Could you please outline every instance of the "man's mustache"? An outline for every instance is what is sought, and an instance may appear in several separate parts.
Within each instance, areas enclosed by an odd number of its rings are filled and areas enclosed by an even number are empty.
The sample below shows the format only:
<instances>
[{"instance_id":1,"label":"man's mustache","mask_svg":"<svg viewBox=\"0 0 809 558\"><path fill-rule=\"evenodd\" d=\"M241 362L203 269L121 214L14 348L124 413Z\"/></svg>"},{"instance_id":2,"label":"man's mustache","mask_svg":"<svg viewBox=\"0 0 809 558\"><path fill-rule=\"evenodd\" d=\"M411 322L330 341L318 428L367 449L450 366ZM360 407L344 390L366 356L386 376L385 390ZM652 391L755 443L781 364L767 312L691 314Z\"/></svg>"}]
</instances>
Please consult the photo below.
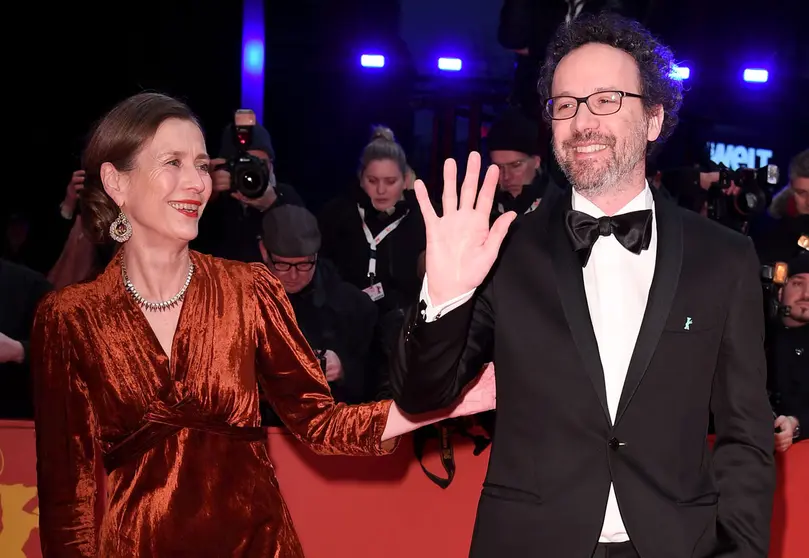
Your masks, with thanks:
<instances>
[{"instance_id":1,"label":"man's mustache","mask_svg":"<svg viewBox=\"0 0 809 558\"><path fill-rule=\"evenodd\" d=\"M571 149L583 143L598 143L612 148L615 144L615 138L611 136L607 136L593 132L584 132L586 133L577 132L569 139L562 143L566 149Z\"/></svg>"}]
</instances>

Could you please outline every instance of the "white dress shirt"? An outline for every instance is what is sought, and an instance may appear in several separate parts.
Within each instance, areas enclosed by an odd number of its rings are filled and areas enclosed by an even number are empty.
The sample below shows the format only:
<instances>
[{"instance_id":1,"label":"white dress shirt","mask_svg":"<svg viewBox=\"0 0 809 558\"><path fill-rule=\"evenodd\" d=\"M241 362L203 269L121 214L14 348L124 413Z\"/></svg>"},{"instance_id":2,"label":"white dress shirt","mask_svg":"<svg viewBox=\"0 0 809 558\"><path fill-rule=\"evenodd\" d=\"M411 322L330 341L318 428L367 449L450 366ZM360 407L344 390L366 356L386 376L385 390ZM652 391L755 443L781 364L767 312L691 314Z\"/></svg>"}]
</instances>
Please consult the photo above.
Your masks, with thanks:
<instances>
[{"instance_id":1,"label":"white dress shirt","mask_svg":"<svg viewBox=\"0 0 809 558\"><path fill-rule=\"evenodd\" d=\"M599 350L605 381L608 408L613 422L643 318L654 273L657 249L656 220L653 220L651 244L648 249L637 255L624 248L613 235L600 237L594 244L587 264L583 269L583 279L591 320ZM625 542L629 539L619 509L614 489L611 484L599 543ZM426 320L430 322L465 303L473 296L474 290L437 307L430 305L426 275L420 296L426 305ZM648 184L643 191L615 214L619 214L648 209L654 210L653 196ZM596 218L605 216L604 211L573 190L572 208Z\"/></svg>"}]
</instances>

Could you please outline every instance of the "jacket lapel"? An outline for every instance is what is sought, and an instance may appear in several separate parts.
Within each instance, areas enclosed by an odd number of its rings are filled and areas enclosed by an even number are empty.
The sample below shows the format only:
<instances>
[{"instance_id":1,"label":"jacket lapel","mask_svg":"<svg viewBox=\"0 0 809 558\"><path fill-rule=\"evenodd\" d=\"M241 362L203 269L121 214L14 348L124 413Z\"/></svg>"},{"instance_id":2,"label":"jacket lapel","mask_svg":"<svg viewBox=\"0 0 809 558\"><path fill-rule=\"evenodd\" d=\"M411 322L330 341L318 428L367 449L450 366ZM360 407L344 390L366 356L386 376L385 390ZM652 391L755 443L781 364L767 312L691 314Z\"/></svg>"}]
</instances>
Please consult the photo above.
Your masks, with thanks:
<instances>
[{"instance_id":1,"label":"jacket lapel","mask_svg":"<svg viewBox=\"0 0 809 558\"><path fill-rule=\"evenodd\" d=\"M598 347L589 312L584 285L581 263L573 249L565 231L564 214L571 206L571 195L569 189L558 195L550 212L548 234L548 246L556 276L559 297L574 341L576 345L585 370L593 385L604 413L605 420L609 423L610 417L607 404L605 380Z\"/></svg>"},{"instance_id":2,"label":"jacket lapel","mask_svg":"<svg viewBox=\"0 0 809 558\"><path fill-rule=\"evenodd\" d=\"M675 205L655 194L655 211L656 229L658 236L655 270L645 313L628 369L616 414L616 425L629 404L645 373L657 346L669 313L678 285L683 259L683 240L682 219Z\"/></svg>"}]
</instances>

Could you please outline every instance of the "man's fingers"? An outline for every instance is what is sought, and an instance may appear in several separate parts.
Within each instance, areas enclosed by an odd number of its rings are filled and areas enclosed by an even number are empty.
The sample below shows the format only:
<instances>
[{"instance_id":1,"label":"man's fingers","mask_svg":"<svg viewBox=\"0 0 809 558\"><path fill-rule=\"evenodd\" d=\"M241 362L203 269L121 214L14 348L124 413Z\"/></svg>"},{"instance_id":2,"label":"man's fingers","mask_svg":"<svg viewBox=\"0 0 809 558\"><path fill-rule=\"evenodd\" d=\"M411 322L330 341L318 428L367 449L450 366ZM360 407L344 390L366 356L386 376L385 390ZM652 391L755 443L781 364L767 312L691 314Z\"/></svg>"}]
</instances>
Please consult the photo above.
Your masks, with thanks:
<instances>
[{"instance_id":1,"label":"man's fingers","mask_svg":"<svg viewBox=\"0 0 809 558\"><path fill-rule=\"evenodd\" d=\"M483 180L483 184L478 194L475 209L488 217L491 213L499 177L499 168L494 165L490 165Z\"/></svg>"},{"instance_id":2,"label":"man's fingers","mask_svg":"<svg viewBox=\"0 0 809 558\"><path fill-rule=\"evenodd\" d=\"M428 232L437 224L438 218L426 188L426 186L422 180L418 179L414 182L414 191L425 223L425 227Z\"/></svg>"},{"instance_id":3,"label":"man's fingers","mask_svg":"<svg viewBox=\"0 0 809 558\"><path fill-rule=\"evenodd\" d=\"M449 158L445 162L443 172L443 177L444 183L442 196L443 216L456 211L458 207L457 186L457 165L454 159Z\"/></svg>"},{"instance_id":4,"label":"man's fingers","mask_svg":"<svg viewBox=\"0 0 809 558\"><path fill-rule=\"evenodd\" d=\"M478 184L480 175L481 161L480 154L474 151L469 153L467 164L466 172L463 184L461 188L460 201L459 207L463 209L473 209L478 191Z\"/></svg>"}]
</instances>

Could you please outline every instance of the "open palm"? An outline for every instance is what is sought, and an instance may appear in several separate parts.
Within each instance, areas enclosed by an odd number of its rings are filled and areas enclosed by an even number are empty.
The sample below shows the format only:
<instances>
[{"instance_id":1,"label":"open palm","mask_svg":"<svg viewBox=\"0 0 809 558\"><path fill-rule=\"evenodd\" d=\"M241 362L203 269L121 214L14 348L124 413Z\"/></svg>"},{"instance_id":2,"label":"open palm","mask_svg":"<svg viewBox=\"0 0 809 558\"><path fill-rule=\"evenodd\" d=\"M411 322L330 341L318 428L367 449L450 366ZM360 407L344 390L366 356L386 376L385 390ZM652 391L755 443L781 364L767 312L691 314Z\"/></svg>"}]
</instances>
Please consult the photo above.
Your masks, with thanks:
<instances>
[{"instance_id":1,"label":"open palm","mask_svg":"<svg viewBox=\"0 0 809 558\"><path fill-rule=\"evenodd\" d=\"M478 193L478 179L481 167L481 157L476 151L469 154L465 179L460 190L460 200L457 191L457 165L453 159L448 159L444 165L443 216L438 217L429 198L425 185L421 180L416 181L414 188L425 221L426 233L426 272L431 303L437 306L477 288L485 279L496 259L501 245L516 215L513 211L501 215L490 229L489 221L499 173L496 166L490 166Z\"/></svg>"}]
</instances>

